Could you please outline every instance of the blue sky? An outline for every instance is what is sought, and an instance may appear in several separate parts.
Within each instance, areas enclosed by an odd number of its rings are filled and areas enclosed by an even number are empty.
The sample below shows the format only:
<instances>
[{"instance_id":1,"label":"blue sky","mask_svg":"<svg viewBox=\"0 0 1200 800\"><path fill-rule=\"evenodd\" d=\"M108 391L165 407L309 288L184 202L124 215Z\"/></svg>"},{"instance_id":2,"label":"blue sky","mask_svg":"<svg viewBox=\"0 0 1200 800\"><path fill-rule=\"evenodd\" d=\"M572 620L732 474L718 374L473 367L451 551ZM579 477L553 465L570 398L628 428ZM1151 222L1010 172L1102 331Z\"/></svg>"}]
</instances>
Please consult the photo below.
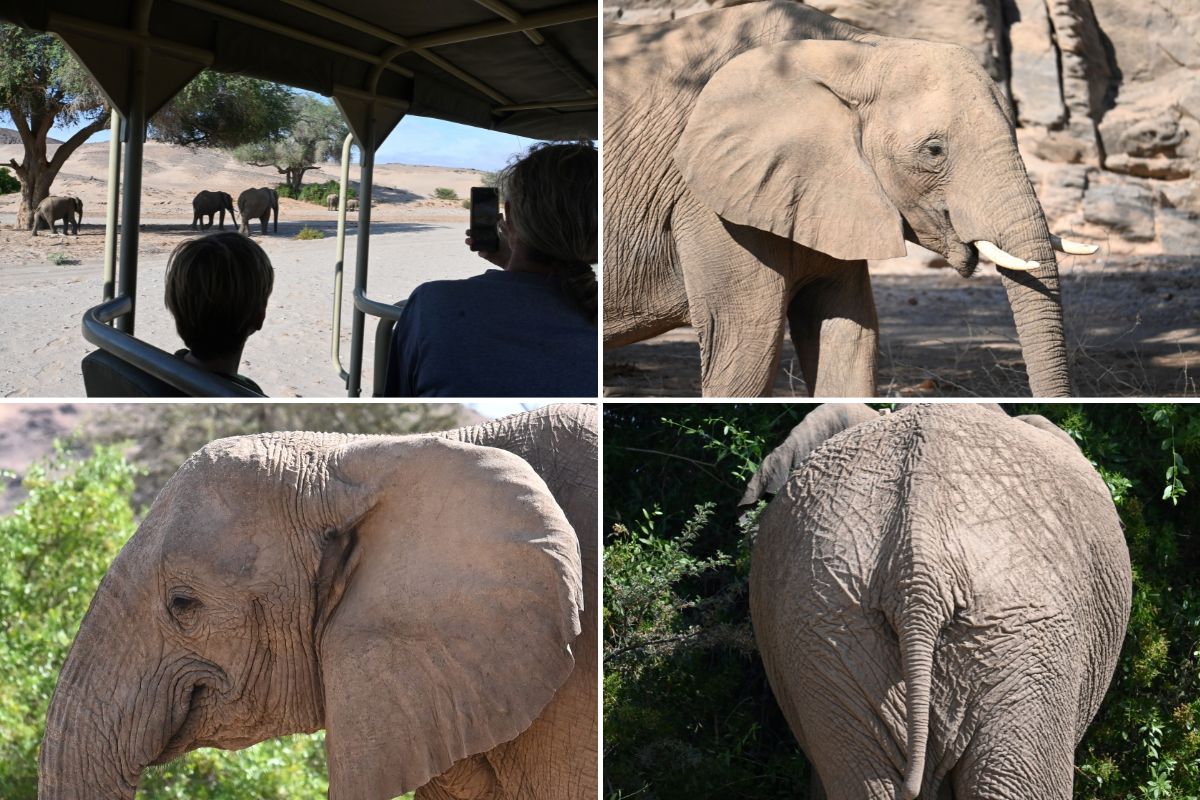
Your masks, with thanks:
<instances>
[{"instance_id":1,"label":"blue sky","mask_svg":"<svg viewBox=\"0 0 1200 800\"><path fill-rule=\"evenodd\" d=\"M506 165L512 156L528 148L534 140L429 118L407 117L401 121L377 152L376 163L400 163L473 168L490 171L499 169ZM65 128L53 128L50 136L63 141L82 125ZM89 140L95 142L108 141L108 130L93 135ZM6 113L0 116L0 126L11 127L11 122Z\"/></svg>"}]
</instances>

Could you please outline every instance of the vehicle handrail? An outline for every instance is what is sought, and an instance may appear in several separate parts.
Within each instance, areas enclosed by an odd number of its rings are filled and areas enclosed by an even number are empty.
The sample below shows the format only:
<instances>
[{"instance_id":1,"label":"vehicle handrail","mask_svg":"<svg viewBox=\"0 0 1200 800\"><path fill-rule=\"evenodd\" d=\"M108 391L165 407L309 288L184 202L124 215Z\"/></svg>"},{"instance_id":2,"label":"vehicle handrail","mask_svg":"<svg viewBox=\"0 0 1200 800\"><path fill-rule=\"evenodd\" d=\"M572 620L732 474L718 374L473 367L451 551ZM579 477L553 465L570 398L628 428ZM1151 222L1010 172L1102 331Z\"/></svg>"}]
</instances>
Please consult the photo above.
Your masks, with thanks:
<instances>
[{"instance_id":1,"label":"vehicle handrail","mask_svg":"<svg viewBox=\"0 0 1200 800\"><path fill-rule=\"evenodd\" d=\"M331 340L331 361L344 385L348 385L350 375L341 362L340 354L341 308L342 304L345 238L350 154L353 141L353 133L348 133L344 140L342 149L339 194L337 237L337 257L334 273L334 298Z\"/></svg>"},{"instance_id":2,"label":"vehicle handrail","mask_svg":"<svg viewBox=\"0 0 1200 800\"><path fill-rule=\"evenodd\" d=\"M361 289L354 289L354 307L366 314L393 320L399 320L403 311L404 303L392 304L380 302L367 297Z\"/></svg>"},{"instance_id":3,"label":"vehicle handrail","mask_svg":"<svg viewBox=\"0 0 1200 800\"><path fill-rule=\"evenodd\" d=\"M132 312L134 303L131 297L123 295L87 310L83 317L83 335L86 340L129 364L178 389L190 396L201 397L260 397L264 396L247 387L195 366L174 355L107 325L112 321Z\"/></svg>"}]
</instances>

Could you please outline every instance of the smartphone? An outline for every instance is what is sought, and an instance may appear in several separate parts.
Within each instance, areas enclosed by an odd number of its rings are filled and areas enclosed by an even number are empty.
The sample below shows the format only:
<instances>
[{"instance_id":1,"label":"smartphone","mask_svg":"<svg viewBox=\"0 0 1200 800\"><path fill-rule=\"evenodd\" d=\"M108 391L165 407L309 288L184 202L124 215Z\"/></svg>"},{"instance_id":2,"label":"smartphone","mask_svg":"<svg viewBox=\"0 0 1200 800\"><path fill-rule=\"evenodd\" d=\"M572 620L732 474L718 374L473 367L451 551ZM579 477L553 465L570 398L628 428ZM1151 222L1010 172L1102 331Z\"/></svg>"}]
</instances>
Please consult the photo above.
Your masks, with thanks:
<instances>
[{"instance_id":1,"label":"smartphone","mask_svg":"<svg viewBox=\"0 0 1200 800\"><path fill-rule=\"evenodd\" d=\"M499 251L498 221L499 217L499 197L497 188L485 187L471 187L470 192L470 234L472 241L471 250L488 253Z\"/></svg>"}]
</instances>

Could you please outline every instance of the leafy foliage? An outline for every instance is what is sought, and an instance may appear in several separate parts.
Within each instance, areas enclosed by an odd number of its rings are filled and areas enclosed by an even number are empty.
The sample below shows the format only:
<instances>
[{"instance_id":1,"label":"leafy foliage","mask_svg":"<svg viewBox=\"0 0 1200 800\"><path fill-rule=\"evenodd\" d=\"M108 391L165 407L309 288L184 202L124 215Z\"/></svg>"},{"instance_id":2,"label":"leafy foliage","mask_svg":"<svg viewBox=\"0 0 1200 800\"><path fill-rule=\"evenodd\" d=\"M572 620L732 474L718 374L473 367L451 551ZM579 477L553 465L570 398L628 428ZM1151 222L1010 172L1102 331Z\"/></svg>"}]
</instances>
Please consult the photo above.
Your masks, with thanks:
<instances>
[{"instance_id":1,"label":"leafy foliage","mask_svg":"<svg viewBox=\"0 0 1200 800\"><path fill-rule=\"evenodd\" d=\"M293 199L298 199L325 207L326 199L329 194L337 194L340 190L339 181L331 180L322 183L306 184L298 191L286 184L278 184L276 188L280 197L287 197ZM347 198L357 198L357 189L353 186L347 186Z\"/></svg>"},{"instance_id":2,"label":"leafy foliage","mask_svg":"<svg viewBox=\"0 0 1200 800\"><path fill-rule=\"evenodd\" d=\"M308 240L323 239L325 236L324 232L319 229L310 227L306 225L296 234L295 238L301 240Z\"/></svg>"},{"instance_id":3,"label":"leafy foliage","mask_svg":"<svg viewBox=\"0 0 1200 800\"><path fill-rule=\"evenodd\" d=\"M604 495L605 499L605 793L608 798L788 798L802 796L809 769L770 692L760 660L750 644L728 632L747 629L745 586L757 509L742 515L735 506L751 470L813 406L802 405L608 405L605 409ZM1200 459L1200 405L1007 405L1009 413L1041 413L1074 436L1106 482L1125 526L1134 572L1133 610L1121 659L1103 706L1076 754L1076 798L1193 800L1200 795L1200 548L1195 520L1195 480L1188 468Z\"/></svg>"},{"instance_id":4,"label":"leafy foliage","mask_svg":"<svg viewBox=\"0 0 1200 800\"><path fill-rule=\"evenodd\" d=\"M0 168L0 195L12 193L19 191L21 187L20 182L5 168Z\"/></svg>"},{"instance_id":5,"label":"leafy foliage","mask_svg":"<svg viewBox=\"0 0 1200 800\"><path fill-rule=\"evenodd\" d=\"M434 196L438 199L454 201L459 199L457 193L454 189L445 187L439 187L434 189Z\"/></svg>"},{"instance_id":6,"label":"leafy foliage","mask_svg":"<svg viewBox=\"0 0 1200 800\"><path fill-rule=\"evenodd\" d=\"M291 89L281 85L248 77L205 70L180 91L170 102L149 121L149 136L158 141L193 147L233 148L250 143L281 139L294 123L294 108Z\"/></svg>"},{"instance_id":7,"label":"leafy foliage","mask_svg":"<svg viewBox=\"0 0 1200 800\"><path fill-rule=\"evenodd\" d=\"M340 155L340 148L348 132L348 128L338 109L331 103L304 93L291 94L291 122L278 138L261 140L242 145L233 151L235 158L255 166L274 166L279 173L286 176L286 182L295 192L300 192L304 173Z\"/></svg>"}]
</instances>

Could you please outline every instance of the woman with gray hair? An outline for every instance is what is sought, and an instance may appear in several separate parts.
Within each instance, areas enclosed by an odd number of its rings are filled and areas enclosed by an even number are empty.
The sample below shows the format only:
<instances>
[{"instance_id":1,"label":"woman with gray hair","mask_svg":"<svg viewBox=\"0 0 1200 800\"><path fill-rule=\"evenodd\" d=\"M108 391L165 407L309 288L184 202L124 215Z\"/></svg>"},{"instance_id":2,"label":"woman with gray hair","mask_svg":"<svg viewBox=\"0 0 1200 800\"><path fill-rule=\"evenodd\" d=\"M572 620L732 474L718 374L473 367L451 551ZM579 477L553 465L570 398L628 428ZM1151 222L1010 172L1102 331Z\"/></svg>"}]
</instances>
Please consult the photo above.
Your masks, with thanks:
<instances>
[{"instance_id":1,"label":"woman with gray hair","mask_svg":"<svg viewBox=\"0 0 1200 800\"><path fill-rule=\"evenodd\" d=\"M504 202L498 251L478 254L500 268L466 279L428 282L414 289L393 332L386 378L386 396L497 397L527 396L595 397L597 393L597 288L594 268L597 258L598 156L591 143L539 144L503 171L498 182Z\"/></svg>"}]
</instances>

